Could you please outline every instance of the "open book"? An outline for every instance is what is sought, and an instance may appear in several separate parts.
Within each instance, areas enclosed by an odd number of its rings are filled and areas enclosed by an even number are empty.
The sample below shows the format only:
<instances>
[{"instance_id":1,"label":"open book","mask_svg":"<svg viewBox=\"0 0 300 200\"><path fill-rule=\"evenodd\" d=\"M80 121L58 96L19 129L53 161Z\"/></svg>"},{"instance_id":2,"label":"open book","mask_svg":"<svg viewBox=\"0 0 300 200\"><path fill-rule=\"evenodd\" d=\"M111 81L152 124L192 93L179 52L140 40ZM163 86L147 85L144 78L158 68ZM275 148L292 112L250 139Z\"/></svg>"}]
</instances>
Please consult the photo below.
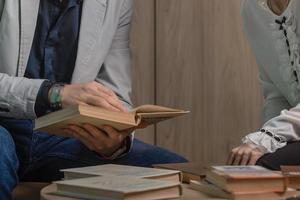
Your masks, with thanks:
<instances>
[{"instance_id":1,"label":"open book","mask_svg":"<svg viewBox=\"0 0 300 200\"><path fill-rule=\"evenodd\" d=\"M176 109L153 105L145 105L138 107L130 112L121 112L111 111L101 108L92 106L80 105L79 106L66 108L62 110L54 112L39 118L35 120L35 130L51 133L53 134L64 135L63 129L67 127L70 124L80 125L85 124L91 124L95 126L100 128L104 125L108 125L120 131L139 126L143 121L149 125L153 124L189 113L189 111L180 110Z\"/></svg>"}]
</instances>

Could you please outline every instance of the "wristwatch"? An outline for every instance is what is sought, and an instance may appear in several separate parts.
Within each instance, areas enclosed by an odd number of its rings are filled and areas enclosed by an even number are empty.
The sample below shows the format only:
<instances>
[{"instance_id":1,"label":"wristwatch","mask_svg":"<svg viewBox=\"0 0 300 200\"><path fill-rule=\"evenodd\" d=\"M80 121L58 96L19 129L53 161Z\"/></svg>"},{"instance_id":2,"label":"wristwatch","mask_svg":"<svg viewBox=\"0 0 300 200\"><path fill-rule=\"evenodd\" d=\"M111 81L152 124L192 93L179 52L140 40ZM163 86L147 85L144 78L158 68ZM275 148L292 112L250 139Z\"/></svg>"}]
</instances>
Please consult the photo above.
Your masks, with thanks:
<instances>
[{"instance_id":1,"label":"wristwatch","mask_svg":"<svg viewBox=\"0 0 300 200\"><path fill-rule=\"evenodd\" d=\"M66 84L60 83L57 83L53 84L49 91L48 97L49 101L49 106L51 111L56 111L62 108L62 101L61 103L62 97L62 92L65 85Z\"/></svg>"}]
</instances>

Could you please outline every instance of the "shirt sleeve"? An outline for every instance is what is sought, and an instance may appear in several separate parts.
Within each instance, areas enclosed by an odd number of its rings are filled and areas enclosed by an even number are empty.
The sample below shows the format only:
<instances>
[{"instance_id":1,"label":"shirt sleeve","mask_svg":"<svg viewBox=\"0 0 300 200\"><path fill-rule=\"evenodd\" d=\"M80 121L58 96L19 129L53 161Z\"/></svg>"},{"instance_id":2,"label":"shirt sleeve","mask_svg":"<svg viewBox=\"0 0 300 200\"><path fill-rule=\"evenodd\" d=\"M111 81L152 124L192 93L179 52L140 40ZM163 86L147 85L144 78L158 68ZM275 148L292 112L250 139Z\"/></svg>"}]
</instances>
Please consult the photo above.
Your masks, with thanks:
<instances>
[{"instance_id":1,"label":"shirt sleeve","mask_svg":"<svg viewBox=\"0 0 300 200\"><path fill-rule=\"evenodd\" d=\"M43 116L44 115L49 111L50 107L48 97L49 90L50 90L53 84L53 83L47 80L45 80L42 84L39 90L35 104L35 112L37 117Z\"/></svg>"},{"instance_id":2,"label":"shirt sleeve","mask_svg":"<svg viewBox=\"0 0 300 200\"><path fill-rule=\"evenodd\" d=\"M131 53L129 43L129 39L133 9L133 0L125 0L122 2L122 6L119 18L119 23L111 45L111 48L97 77L96 81L106 86L114 91L123 103L129 110L132 109L132 105L131 101L130 96L132 90L131 77ZM127 144L117 151L110 159L119 157L129 152L132 145L132 142L134 137L134 133L131 133L130 137L126 140Z\"/></svg>"},{"instance_id":3,"label":"shirt sleeve","mask_svg":"<svg viewBox=\"0 0 300 200\"><path fill-rule=\"evenodd\" d=\"M261 131L249 134L241 140L244 143L253 143L260 146L265 148L266 152L273 153L278 149L283 147L287 145L287 142L299 140L300 138L298 134L300 133L300 103L297 106L289 110L283 110L279 116L272 119L265 123Z\"/></svg>"}]
</instances>

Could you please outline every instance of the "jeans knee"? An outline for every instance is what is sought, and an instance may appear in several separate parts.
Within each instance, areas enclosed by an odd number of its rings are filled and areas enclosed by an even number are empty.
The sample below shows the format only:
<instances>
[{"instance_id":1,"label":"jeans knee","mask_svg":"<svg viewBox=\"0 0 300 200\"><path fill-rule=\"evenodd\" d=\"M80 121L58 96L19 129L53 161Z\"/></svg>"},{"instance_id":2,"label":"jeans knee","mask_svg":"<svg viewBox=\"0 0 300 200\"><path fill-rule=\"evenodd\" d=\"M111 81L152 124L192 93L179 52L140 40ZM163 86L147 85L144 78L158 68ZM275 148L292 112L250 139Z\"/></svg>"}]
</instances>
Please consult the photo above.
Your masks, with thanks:
<instances>
[{"instance_id":1,"label":"jeans knee","mask_svg":"<svg viewBox=\"0 0 300 200\"><path fill-rule=\"evenodd\" d=\"M15 154L15 145L11 135L10 134L6 129L0 126L0 157L3 156L8 156L10 157Z\"/></svg>"}]
</instances>

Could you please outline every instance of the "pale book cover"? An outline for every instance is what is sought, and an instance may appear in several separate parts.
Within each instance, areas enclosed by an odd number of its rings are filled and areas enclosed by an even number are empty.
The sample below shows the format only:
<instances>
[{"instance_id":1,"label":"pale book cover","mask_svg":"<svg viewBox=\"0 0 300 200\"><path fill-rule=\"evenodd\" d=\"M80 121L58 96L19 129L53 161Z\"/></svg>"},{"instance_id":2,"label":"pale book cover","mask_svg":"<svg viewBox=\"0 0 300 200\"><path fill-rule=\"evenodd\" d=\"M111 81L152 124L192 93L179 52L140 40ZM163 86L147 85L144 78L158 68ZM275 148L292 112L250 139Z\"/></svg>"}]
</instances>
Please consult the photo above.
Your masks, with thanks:
<instances>
[{"instance_id":1,"label":"pale book cover","mask_svg":"<svg viewBox=\"0 0 300 200\"><path fill-rule=\"evenodd\" d=\"M208 181L229 192L281 192L285 191L286 187L285 179L281 173L277 171L272 171L262 167L258 166L212 166L206 173L206 178Z\"/></svg>"},{"instance_id":2,"label":"pale book cover","mask_svg":"<svg viewBox=\"0 0 300 200\"><path fill-rule=\"evenodd\" d=\"M260 178L258 179L271 178L282 178L282 174L277 171L273 171L260 166L212 166L211 169L211 171L213 171L218 174L221 175L225 176L229 178L240 179L246 179L244 178L251 179L255 179Z\"/></svg>"},{"instance_id":3,"label":"pale book cover","mask_svg":"<svg viewBox=\"0 0 300 200\"><path fill-rule=\"evenodd\" d=\"M139 167L123 165L109 164L104 164L106 165L101 165L85 167L77 168L66 169L60 170L65 173L64 174L64 178L67 179L81 178L95 176L130 176L142 178L155 179L166 180L176 182L180 182L181 180L181 172L176 170L155 169L153 168Z\"/></svg>"},{"instance_id":4,"label":"pale book cover","mask_svg":"<svg viewBox=\"0 0 300 200\"><path fill-rule=\"evenodd\" d=\"M118 176L99 176L95 177L76 179L53 182L57 185L57 190L56 194L66 196L88 199L145 199L156 199L175 198L181 196L181 187L179 183L174 183L167 181L154 180L144 179L134 177Z\"/></svg>"},{"instance_id":5,"label":"pale book cover","mask_svg":"<svg viewBox=\"0 0 300 200\"><path fill-rule=\"evenodd\" d=\"M100 128L104 125L108 125L120 131L125 130L131 128L137 127L143 122L149 125L190 113L187 111L176 109L153 105L144 105L136 108L129 112L121 112L111 111L101 108L93 106L83 105L78 105L80 106L70 107L48 114L39 118L35 120L35 131L41 131L53 134L61 135L66 136L64 132L64 128L71 124L80 126L83 124L91 124L99 128Z\"/></svg>"},{"instance_id":6,"label":"pale book cover","mask_svg":"<svg viewBox=\"0 0 300 200\"><path fill-rule=\"evenodd\" d=\"M190 188L204 193L213 197L217 197L221 198L239 200L246 200L261 199L265 200L284 199L289 198L299 194L299 192L294 189L290 188L289 188L284 192L280 193L276 192L247 192L241 192L231 193L224 190L213 184L208 182L209 181L196 181L192 180L189 186Z\"/></svg>"},{"instance_id":7,"label":"pale book cover","mask_svg":"<svg viewBox=\"0 0 300 200\"><path fill-rule=\"evenodd\" d=\"M300 189L300 166L296 166L296 165L294 166L281 166L281 170L282 174L286 177L287 181L288 188L289 187L296 189Z\"/></svg>"}]
</instances>

